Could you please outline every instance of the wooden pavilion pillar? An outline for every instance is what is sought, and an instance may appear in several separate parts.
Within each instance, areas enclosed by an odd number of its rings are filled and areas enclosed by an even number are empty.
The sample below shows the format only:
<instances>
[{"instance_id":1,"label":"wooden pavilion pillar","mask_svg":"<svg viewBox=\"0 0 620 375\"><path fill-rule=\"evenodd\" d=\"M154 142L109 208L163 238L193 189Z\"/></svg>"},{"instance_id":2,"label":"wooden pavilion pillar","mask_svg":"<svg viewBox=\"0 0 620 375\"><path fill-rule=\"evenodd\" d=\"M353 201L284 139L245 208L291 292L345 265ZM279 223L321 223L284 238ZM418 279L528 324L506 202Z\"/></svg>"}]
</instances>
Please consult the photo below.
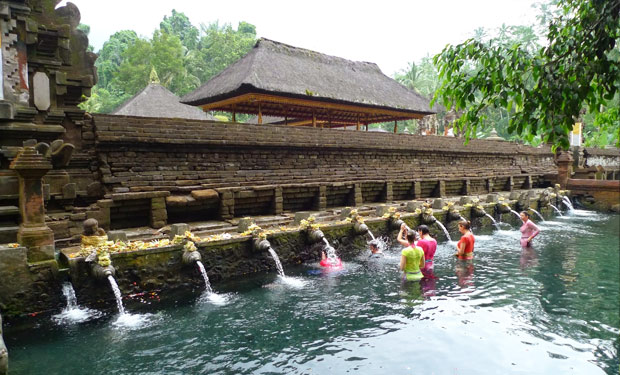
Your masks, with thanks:
<instances>
[{"instance_id":1,"label":"wooden pavilion pillar","mask_svg":"<svg viewBox=\"0 0 620 375\"><path fill-rule=\"evenodd\" d=\"M395 134L397 133L398 127L397 120L395 120L394 123L394 129L393 129Z\"/></svg>"},{"instance_id":2,"label":"wooden pavilion pillar","mask_svg":"<svg viewBox=\"0 0 620 375\"><path fill-rule=\"evenodd\" d=\"M258 106L258 124L262 124L262 111L261 104L259 101Z\"/></svg>"},{"instance_id":3,"label":"wooden pavilion pillar","mask_svg":"<svg viewBox=\"0 0 620 375\"><path fill-rule=\"evenodd\" d=\"M359 131L360 129L361 124L360 121L359 115L358 114L357 119L356 130Z\"/></svg>"},{"instance_id":4,"label":"wooden pavilion pillar","mask_svg":"<svg viewBox=\"0 0 620 375\"><path fill-rule=\"evenodd\" d=\"M315 128L316 128L317 123L316 122L316 115L314 111L313 110L312 123L312 127Z\"/></svg>"}]
</instances>

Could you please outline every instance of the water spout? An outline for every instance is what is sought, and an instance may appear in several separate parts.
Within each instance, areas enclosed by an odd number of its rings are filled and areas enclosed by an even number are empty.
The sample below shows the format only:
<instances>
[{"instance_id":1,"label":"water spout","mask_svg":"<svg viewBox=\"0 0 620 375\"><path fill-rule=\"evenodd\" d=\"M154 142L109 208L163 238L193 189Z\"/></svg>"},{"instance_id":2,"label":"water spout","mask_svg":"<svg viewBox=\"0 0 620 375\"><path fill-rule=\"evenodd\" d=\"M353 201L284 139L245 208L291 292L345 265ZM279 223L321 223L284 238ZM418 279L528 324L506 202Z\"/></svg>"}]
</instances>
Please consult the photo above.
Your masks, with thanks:
<instances>
[{"instance_id":1,"label":"water spout","mask_svg":"<svg viewBox=\"0 0 620 375\"><path fill-rule=\"evenodd\" d=\"M207 293L211 294L213 293L209 280L207 273L203 264L201 261L196 261L196 263L200 271L202 276L205 283L205 288L207 292Z\"/></svg>"},{"instance_id":2,"label":"water spout","mask_svg":"<svg viewBox=\"0 0 620 375\"><path fill-rule=\"evenodd\" d=\"M121 292L113 276L108 274L107 278L110 284L116 299L117 307L121 315L124 315L125 313L124 307L122 301L122 297Z\"/></svg>"},{"instance_id":3,"label":"water spout","mask_svg":"<svg viewBox=\"0 0 620 375\"><path fill-rule=\"evenodd\" d=\"M543 220L544 222L544 219L542 215L536 210L532 208L529 208L529 210L530 210L536 214L542 222Z\"/></svg>"},{"instance_id":4,"label":"water spout","mask_svg":"<svg viewBox=\"0 0 620 375\"><path fill-rule=\"evenodd\" d=\"M561 212L557 207L550 203L549 205L553 208L556 212L557 213L561 216L563 216L563 214Z\"/></svg>"}]
</instances>

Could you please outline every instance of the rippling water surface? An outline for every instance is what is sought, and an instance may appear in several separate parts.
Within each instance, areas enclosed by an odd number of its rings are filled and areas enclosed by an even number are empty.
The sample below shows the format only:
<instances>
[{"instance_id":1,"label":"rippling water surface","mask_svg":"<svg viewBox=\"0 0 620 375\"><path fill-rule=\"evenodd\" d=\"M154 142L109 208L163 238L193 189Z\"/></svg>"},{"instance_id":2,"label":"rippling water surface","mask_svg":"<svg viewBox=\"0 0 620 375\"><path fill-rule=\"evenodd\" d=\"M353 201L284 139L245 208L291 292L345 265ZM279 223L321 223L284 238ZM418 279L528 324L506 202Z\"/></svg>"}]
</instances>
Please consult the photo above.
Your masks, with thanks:
<instances>
[{"instance_id":1,"label":"rippling water surface","mask_svg":"<svg viewBox=\"0 0 620 375\"><path fill-rule=\"evenodd\" d=\"M43 319L37 328L22 332L8 330L5 335L10 354L10 374L322 374L356 372L362 374L509 374L616 374L618 370L619 326L619 217L576 210L573 215L538 223L542 230L533 249L521 250L518 230L503 226L501 231L478 228L474 262L467 263L453 258L454 247L447 243L440 244L436 257L435 275L438 279L402 286L397 270L398 248L389 249L382 263L368 263L364 256L346 261L344 271L325 273L311 265L298 268L285 267L287 278L265 275L232 284L214 284L215 295L192 296L170 304L151 304L146 309L127 300L127 308L133 315L141 315L136 324L118 324L120 318L111 313L85 322L60 324Z\"/></svg>"}]
</instances>

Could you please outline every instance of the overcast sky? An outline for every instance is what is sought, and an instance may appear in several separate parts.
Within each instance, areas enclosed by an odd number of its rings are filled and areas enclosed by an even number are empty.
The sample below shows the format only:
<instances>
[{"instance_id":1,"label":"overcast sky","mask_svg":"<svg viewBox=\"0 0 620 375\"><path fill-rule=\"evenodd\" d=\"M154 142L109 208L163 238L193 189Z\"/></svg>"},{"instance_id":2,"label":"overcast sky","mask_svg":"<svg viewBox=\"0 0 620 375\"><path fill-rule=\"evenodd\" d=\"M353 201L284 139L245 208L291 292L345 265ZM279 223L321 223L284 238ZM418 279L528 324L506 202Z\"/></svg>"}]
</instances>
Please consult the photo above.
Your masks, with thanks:
<instances>
[{"instance_id":1,"label":"overcast sky","mask_svg":"<svg viewBox=\"0 0 620 375\"><path fill-rule=\"evenodd\" d=\"M194 25L207 24L219 20L220 24L231 23L235 29L240 21L246 21L256 26L258 37L263 37L296 46L352 60L376 62L385 74L390 75L407 67L408 62L419 61L423 56L439 53L446 44L456 44L473 35L473 31L478 27L497 28L503 23L510 25L528 25L535 22L535 10L531 6L533 0L423 0L395 1L391 0L357 1L330 0L296 1L245 0L241 1L175 0L71 0L81 11L81 22L91 27L90 42L97 52L113 32L125 29L135 30L141 36L150 37L165 15L170 15L173 8L186 14ZM68 1L62 1L60 7Z\"/></svg>"}]
</instances>

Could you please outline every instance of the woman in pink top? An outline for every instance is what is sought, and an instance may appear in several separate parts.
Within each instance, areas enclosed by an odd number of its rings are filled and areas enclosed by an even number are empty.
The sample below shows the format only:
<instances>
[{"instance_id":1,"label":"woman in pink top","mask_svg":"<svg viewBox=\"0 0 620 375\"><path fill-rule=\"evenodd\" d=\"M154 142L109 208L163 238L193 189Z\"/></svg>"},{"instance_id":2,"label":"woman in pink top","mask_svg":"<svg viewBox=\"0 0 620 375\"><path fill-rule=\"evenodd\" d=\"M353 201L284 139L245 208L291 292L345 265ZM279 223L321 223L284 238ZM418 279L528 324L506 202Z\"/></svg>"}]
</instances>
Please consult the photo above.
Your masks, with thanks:
<instances>
[{"instance_id":1,"label":"woman in pink top","mask_svg":"<svg viewBox=\"0 0 620 375\"><path fill-rule=\"evenodd\" d=\"M530 220L529 212L523 211L520 213L520 217L524 224L520 227L521 237L520 242L522 247L527 247L531 246L531 242L540 232L539 228Z\"/></svg>"},{"instance_id":2,"label":"woman in pink top","mask_svg":"<svg viewBox=\"0 0 620 375\"><path fill-rule=\"evenodd\" d=\"M425 225L419 225L417 229L420 238L417 242L417 245L423 249L425 257L425 265L422 271L425 277L434 277L433 273L434 265L433 261L434 257L437 247L437 241L430 236L429 228Z\"/></svg>"}]
</instances>

